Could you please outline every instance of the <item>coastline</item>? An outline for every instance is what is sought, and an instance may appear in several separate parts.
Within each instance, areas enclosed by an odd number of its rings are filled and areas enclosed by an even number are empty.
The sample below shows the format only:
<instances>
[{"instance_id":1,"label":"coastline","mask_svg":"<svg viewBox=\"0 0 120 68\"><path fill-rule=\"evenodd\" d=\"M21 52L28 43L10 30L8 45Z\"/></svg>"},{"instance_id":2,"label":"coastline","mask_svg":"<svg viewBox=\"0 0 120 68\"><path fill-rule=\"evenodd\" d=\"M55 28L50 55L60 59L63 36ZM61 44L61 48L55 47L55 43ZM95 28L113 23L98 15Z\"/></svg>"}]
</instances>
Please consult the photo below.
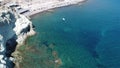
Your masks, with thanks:
<instances>
[{"instance_id":1,"label":"coastline","mask_svg":"<svg viewBox=\"0 0 120 68\"><path fill-rule=\"evenodd\" d=\"M100 65L103 66L101 65L102 63L100 62L100 60L98 59L98 56L96 60L101 63ZM45 10L45 12L47 11L47 12L49 12L49 10ZM36 15L37 13L30 16ZM53 17L54 18L55 16ZM46 17L45 18L47 19ZM98 65L99 63L97 65L100 66ZM80 15L82 15L80 14ZM81 5L81 4L80 4ZM69 6L68 7L69 7ZM64 8L64 7L63 7ZM81 10L81 9L80 10ZM89 9L88 9L89 10ZM39 12L38 13L39 13ZM41 15L42 16L42 15ZM91 21L91 20L90 20ZM94 22L94 21L93 21ZM39 22L38 22L39 23ZM49 23L49 22L48 23ZM24 46L24 45L23 45ZM22 53L22 52L21 53ZM24 53L23 53L24 54ZM23 58L24 58L24 57ZM96 57L95 57L96 58ZM17 63L16 63L17 64ZM19 63L18 63L19 64ZM19 68L20 68L20 67Z\"/></svg>"},{"instance_id":2,"label":"coastline","mask_svg":"<svg viewBox=\"0 0 120 68\"><path fill-rule=\"evenodd\" d=\"M30 37L35 35L36 33L34 30L33 26L31 21L28 20L30 19L28 19L24 16L23 15L24 19L26 18L28 22L30 22L30 25L29 23L30 26L30 31L24 34L25 35L21 35L17 36L19 37L17 40L17 42L19 42L17 45L15 50L12 54L13 57L14 55L14 59L15 58L13 62L15 63L15 67L13 68L20 68L20 67L19 63L22 62L22 56L20 54L22 53L18 50L20 47L20 46L24 45L26 40Z\"/></svg>"},{"instance_id":3,"label":"coastline","mask_svg":"<svg viewBox=\"0 0 120 68\"><path fill-rule=\"evenodd\" d=\"M51 9L63 7L72 5L77 4L81 5L82 3L88 1L86 0L66 0L64 1L53 1L42 3L37 2L36 4L36 2L34 3L31 2L26 4L27 3L20 3L21 7L25 9L29 9L29 12L22 14L28 17L32 17L32 16L42 12L51 10ZM36 7L37 6L39 7Z\"/></svg>"},{"instance_id":4,"label":"coastline","mask_svg":"<svg viewBox=\"0 0 120 68\"><path fill-rule=\"evenodd\" d=\"M83 2L88 1L86 0L74 0L76 1L72 0L71 1L67 0L67 1L63 1L63 2L58 1L52 2L52 1L47 3L39 4L40 3L34 4L32 4L28 6L26 4L26 6L21 4L21 7L25 7L25 9L28 8L30 9L30 12L28 13L22 14L24 15L29 18L27 19L30 19L32 16L42 12L51 10L52 9L64 7L77 4L81 5ZM22 58L23 59L21 55L20 57L21 52L18 50L21 45L24 44L24 42L23 40L23 44L22 42L20 45L17 45L16 50L16 52L15 50L13 54L12 54L16 59L14 62L16 66L14 67L16 68L20 68L20 62L22 62ZM27 38L31 36L36 34L37 33L33 31L33 27L32 29L31 27L32 30L29 30L31 31L24 36L24 40L27 40ZM36 7L37 4L39 7Z\"/></svg>"}]
</instances>

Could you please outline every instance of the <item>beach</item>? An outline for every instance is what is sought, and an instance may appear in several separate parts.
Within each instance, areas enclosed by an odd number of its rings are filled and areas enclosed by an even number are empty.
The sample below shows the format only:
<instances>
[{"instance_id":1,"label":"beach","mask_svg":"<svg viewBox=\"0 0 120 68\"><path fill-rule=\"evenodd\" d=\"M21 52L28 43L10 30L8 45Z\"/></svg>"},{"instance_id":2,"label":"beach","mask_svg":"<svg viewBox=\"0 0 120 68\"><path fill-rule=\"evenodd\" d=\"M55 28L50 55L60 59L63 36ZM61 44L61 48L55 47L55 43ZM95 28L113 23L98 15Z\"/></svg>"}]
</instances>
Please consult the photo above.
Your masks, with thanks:
<instances>
[{"instance_id":1,"label":"beach","mask_svg":"<svg viewBox=\"0 0 120 68\"><path fill-rule=\"evenodd\" d=\"M19 3L21 7L21 8L25 9L29 9L29 12L23 14L26 16L31 16L41 12L46 11L50 9L54 9L55 8L67 6L75 4L81 4L85 1L87 0L64 0L60 1L56 0L45 2L41 2L38 0L38 1L24 2L25 3L21 2Z\"/></svg>"}]
</instances>

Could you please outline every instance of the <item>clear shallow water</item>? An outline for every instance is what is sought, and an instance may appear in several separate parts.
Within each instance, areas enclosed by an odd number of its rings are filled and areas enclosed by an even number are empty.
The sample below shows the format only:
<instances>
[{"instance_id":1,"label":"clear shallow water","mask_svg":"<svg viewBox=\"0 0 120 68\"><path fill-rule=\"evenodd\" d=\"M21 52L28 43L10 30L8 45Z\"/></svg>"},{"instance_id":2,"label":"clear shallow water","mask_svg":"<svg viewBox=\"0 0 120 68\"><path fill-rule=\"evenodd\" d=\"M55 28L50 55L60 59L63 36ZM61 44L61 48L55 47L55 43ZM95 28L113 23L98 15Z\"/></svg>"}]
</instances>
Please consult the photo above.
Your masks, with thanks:
<instances>
[{"instance_id":1,"label":"clear shallow water","mask_svg":"<svg viewBox=\"0 0 120 68\"><path fill-rule=\"evenodd\" d=\"M28 68L30 67L33 68L120 68L120 53L119 55L120 47L120 15L119 0L89 0L89 1L80 6L77 5L73 6L56 9L52 12L45 12L37 15L32 18L32 21L36 28L37 35L27 40L27 42L26 46L23 46L20 48L26 51L23 53L25 58L24 63L28 65ZM49 63L44 63L48 61L47 60L51 59L51 60L55 60L56 57L55 57L51 55L52 51L56 51L57 53L57 58L58 56L60 58L62 62L60 65L61 66L55 66L54 63L50 62L52 66L49 65ZM48 46L51 44L54 44L54 48L51 50L48 50L52 48ZM66 20L64 21L62 20L63 16ZM28 47L28 51L26 48L26 50L23 48ZM23 66L25 65L23 64L22 64ZM33 48L33 52L32 50Z\"/></svg>"}]
</instances>

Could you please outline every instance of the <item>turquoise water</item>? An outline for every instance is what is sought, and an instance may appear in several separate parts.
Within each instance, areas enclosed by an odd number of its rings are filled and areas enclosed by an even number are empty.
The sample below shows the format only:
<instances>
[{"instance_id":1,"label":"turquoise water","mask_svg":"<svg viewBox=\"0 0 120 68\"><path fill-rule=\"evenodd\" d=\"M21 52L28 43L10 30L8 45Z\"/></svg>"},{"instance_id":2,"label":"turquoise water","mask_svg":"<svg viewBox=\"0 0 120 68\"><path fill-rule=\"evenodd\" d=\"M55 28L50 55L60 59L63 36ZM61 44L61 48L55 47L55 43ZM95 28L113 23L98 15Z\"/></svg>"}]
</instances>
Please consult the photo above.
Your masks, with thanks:
<instances>
[{"instance_id":1,"label":"turquoise water","mask_svg":"<svg viewBox=\"0 0 120 68\"><path fill-rule=\"evenodd\" d=\"M28 38L28 43L35 46L40 46L38 42L42 43L46 45L49 44L54 43L55 47L56 52L57 51L60 58L62 62L60 68L120 68L120 53L119 55L120 47L120 10L119 6L120 6L119 2L120 2L119 0L88 0L87 2L82 5L76 5L68 7L61 8L55 9L51 12L45 12L35 15L32 19L33 24L36 26L35 29L37 33L37 35L29 39ZM39 67L42 66L36 63L32 65L39 66L37 67L33 67L36 68L51 68L49 67ZM36 62L38 61L35 59L31 59L33 60ZM65 21L62 20L62 18L65 18ZM37 55L36 55L36 56L40 57Z\"/></svg>"}]
</instances>

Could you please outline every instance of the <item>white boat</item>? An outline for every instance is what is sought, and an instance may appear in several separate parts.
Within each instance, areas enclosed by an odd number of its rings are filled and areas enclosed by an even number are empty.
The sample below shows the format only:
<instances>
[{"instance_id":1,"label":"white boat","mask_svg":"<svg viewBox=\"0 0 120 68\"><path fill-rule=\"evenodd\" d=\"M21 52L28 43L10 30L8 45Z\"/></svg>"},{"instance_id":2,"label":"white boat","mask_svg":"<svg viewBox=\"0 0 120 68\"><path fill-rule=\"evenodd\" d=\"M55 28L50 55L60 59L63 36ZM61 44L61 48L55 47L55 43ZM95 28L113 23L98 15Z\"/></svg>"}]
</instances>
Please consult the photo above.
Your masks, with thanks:
<instances>
[{"instance_id":1,"label":"white boat","mask_svg":"<svg viewBox=\"0 0 120 68\"><path fill-rule=\"evenodd\" d=\"M65 18L62 18L63 21L65 21Z\"/></svg>"}]
</instances>

